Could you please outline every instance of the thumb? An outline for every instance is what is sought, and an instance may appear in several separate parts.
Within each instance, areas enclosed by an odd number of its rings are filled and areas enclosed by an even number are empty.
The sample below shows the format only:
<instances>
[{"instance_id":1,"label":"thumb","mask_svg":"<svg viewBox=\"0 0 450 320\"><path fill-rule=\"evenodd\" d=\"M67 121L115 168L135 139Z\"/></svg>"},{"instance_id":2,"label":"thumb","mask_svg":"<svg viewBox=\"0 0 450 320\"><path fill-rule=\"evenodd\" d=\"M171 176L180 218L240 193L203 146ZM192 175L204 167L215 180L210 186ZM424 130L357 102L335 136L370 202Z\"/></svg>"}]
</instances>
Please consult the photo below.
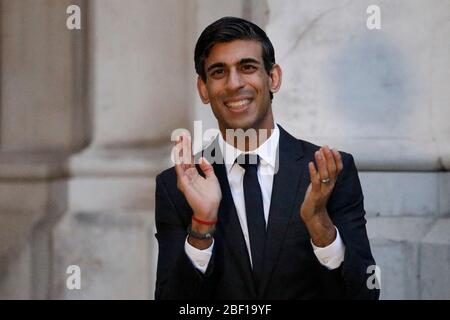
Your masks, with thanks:
<instances>
[{"instance_id":1,"label":"thumb","mask_svg":"<svg viewBox=\"0 0 450 320\"><path fill-rule=\"evenodd\" d=\"M207 160L206 158L202 157L201 156L199 163L199 165L201 169L205 175L206 179L210 178L214 176L215 178L214 170L212 166Z\"/></svg>"},{"instance_id":2,"label":"thumb","mask_svg":"<svg viewBox=\"0 0 450 320\"><path fill-rule=\"evenodd\" d=\"M305 193L305 197L311 193L312 189L312 183L310 183Z\"/></svg>"}]
</instances>

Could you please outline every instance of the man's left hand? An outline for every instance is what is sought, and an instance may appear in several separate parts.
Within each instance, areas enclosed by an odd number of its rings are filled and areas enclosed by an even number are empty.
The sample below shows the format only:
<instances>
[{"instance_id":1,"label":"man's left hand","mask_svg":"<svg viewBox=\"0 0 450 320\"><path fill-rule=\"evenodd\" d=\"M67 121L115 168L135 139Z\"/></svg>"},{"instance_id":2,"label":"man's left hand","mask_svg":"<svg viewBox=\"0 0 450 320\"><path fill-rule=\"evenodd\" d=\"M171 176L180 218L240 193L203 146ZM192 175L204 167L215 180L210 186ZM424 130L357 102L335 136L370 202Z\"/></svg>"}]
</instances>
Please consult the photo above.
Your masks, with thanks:
<instances>
[{"instance_id":1,"label":"man's left hand","mask_svg":"<svg viewBox=\"0 0 450 320\"><path fill-rule=\"evenodd\" d=\"M315 158L317 165L317 169L312 161L308 164L311 182L306 192L305 197L300 210L300 215L307 227L313 242L316 246L323 247L332 243L336 237L336 231L332 222L329 216L326 208L328 200L334 188L337 178L343 167L341 156L337 150L330 150L328 146L324 146L315 152Z\"/></svg>"}]
</instances>

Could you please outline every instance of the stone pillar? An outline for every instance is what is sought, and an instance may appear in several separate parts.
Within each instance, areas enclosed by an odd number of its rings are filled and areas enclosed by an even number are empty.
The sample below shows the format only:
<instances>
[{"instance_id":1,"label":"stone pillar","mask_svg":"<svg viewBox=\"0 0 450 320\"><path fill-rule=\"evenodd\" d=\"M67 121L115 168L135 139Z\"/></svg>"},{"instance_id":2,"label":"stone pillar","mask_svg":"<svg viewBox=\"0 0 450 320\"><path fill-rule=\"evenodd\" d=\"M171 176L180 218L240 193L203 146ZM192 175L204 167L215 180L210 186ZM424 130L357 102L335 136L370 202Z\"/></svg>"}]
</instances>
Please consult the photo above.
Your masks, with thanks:
<instances>
[{"instance_id":1,"label":"stone pillar","mask_svg":"<svg viewBox=\"0 0 450 320\"><path fill-rule=\"evenodd\" d=\"M0 132L0 299L44 299L49 297L51 275L50 270L50 256L51 230L55 222L65 211L66 202L65 159L74 151L86 144L86 138L84 124L85 110L83 102L84 92L84 30L69 31L66 26L66 8L72 4L83 6L84 0L43 0L39 1L27 0L22 1L4 0L0 2L1 37Z\"/></svg>"},{"instance_id":2,"label":"stone pillar","mask_svg":"<svg viewBox=\"0 0 450 320\"><path fill-rule=\"evenodd\" d=\"M54 231L53 251L54 255L53 274L57 275L53 280L51 297L67 299L153 299L156 270L157 252L154 223L154 185L156 173L170 166L170 135L173 129L188 126L187 112L192 106L192 61L188 60L186 37L191 21L189 12L190 4L183 1L159 1L135 0L132 4L119 0L106 1L90 1L88 8L89 41L88 62L89 67L88 94L92 118L92 142L87 149L71 159L69 169L71 177L68 186L68 212ZM64 272L68 265L78 265L81 270L81 290L66 290L66 276Z\"/></svg>"}]
</instances>

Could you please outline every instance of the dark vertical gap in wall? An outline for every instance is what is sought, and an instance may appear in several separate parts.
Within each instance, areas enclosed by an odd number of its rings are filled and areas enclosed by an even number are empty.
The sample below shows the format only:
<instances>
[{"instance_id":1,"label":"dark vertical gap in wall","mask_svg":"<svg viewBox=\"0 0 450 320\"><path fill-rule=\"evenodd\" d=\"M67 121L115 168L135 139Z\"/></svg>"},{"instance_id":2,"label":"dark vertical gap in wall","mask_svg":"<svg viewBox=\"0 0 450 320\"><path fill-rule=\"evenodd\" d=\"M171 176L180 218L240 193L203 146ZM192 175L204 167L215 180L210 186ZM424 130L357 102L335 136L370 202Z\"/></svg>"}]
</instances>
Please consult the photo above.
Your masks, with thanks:
<instances>
[{"instance_id":1,"label":"dark vertical gap in wall","mask_svg":"<svg viewBox=\"0 0 450 320\"><path fill-rule=\"evenodd\" d=\"M244 19L252 21L252 11L253 1L251 0L242 0L242 7L243 13L242 11L242 16Z\"/></svg>"},{"instance_id":2,"label":"dark vertical gap in wall","mask_svg":"<svg viewBox=\"0 0 450 320\"><path fill-rule=\"evenodd\" d=\"M2 122L2 92L3 88L2 75L2 67L3 59L2 42L3 38L2 29L2 25L3 7L3 3L4 2L0 1L0 152L1 150L3 145Z\"/></svg>"},{"instance_id":3,"label":"dark vertical gap in wall","mask_svg":"<svg viewBox=\"0 0 450 320\"><path fill-rule=\"evenodd\" d=\"M77 151L87 146L91 139L91 127L89 110L88 87L89 75L88 77L89 68L87 64L89 63L88 54L88 39L89 29L88 12L90 8L87 1L83 0L79 0L74 3L80 7L81 25L81 30L71 30L72 36L72 66L73 74L72 83L73 87L72 96L72 100L73 104L71 112L72 112L71 129L72 140L70 152Z\"/></svg>"},{"instance_id":4,"label":"dark vertical gap in wall","mask_svg":"<svg viewBox=\"0 0 450 320\"><path fill-rule=\"evenodd\" d=\"M242 5L243 9L242 16L243 18L251 21L259 26L265 31L268 23L269 11L269 5L267 0L242 0Z\"/></svg>"},{"instance_id":5,"label":"dark vertical gap in wall","mask_svg":"<svg viewBox=\"0 0 450 320\"><path fill-rule=\"evenodd\" d=\"M84 60L83 66L85 71L83 76L84 82L84 98L83 102L84 108L84 126L83 128L85 133L84 138L84 147L88 146L92 141L93 137L94 113L92 99L94 87L92 82L93 76L93 68L92 43L94 36L94 25L92 21L94 16L94 5L93 1L83 1L84 14L82 16L85 22L83 25L85 27L84 36L84 52L83 56Z\"/></svg>"}]
</instances>

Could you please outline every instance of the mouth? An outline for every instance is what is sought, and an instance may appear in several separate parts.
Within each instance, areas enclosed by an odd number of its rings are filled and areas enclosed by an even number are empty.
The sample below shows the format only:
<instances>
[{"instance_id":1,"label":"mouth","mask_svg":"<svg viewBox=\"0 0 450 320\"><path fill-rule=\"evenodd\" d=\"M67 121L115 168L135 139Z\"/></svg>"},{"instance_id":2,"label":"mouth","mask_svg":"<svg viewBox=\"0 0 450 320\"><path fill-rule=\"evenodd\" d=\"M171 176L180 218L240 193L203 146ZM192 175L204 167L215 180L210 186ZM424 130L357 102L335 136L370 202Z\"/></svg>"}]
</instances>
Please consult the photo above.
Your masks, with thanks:
<instances>
[{"instance_id":1,"label":"mouth","mask_svg":"<svg viewBox=\"0 0 450 320\"><path fill-rule=\"evenodd\" d=\"M224 103L230 112L237 113L245 112L248 108L250 104L252 101L253 100L249 98L245 98L247 99L244 99L233 101L226 102Z\"/></svg>"}]
</instances>

